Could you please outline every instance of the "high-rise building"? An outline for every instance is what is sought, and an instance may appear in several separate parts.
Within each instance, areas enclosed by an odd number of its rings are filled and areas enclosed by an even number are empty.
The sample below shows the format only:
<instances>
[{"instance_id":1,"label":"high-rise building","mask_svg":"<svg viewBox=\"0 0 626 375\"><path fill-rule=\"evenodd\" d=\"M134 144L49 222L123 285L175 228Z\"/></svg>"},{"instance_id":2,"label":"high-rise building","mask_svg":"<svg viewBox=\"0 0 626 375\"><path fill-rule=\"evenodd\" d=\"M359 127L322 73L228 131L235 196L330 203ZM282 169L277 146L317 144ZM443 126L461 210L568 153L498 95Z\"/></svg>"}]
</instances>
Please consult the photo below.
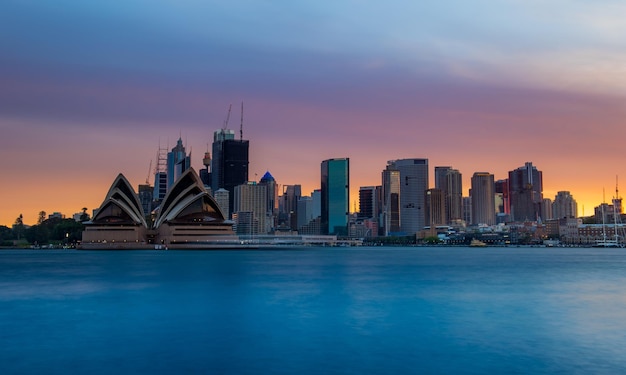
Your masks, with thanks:
<instances>
[{"instance_id":1,"label":"high-rise building","mask_svg":"<svg viewBox=\"0 0 626 375\"><path fill-rule=\"evenodd\" d=\"M154 183L153 198L152 209L158 207L165 197L167 193L167 157L168 151L166 147L159 145L156 157L155 178Z\"/></svg>"},{"instance_id":2,"label":"high-rise building","mask_svg":"<svg viewBox=\"0 0 626 375\"><path fill-rule=\"evenodd\" d=\"M440 190L444 193L445 214L446 222L450 224L458 224L463 221L463 194L462 175L459 171L448 166L442 167L435 167L435 188Z\"/></svg>"},{"instance_id":3,"label":"high-rise building","mask_svg":"<svg viewBox=\"0 0 626 375\"><path fill-rule=\"evenodd\" d=\"M185 171L190 167L190 156L186 155L185 147L183 146L181 137L179 138L176 145L167 155L167 189L169 190L182 174Z\"/></svg>"},{"instance_id":4,"label":"high-rise building","mask_svg":"<svg viewBox=\"0 0 626 375\"><path fill-rule=\"evenodd\" d=\"M501 179L494 182L495 188L495 193L501 197L500 202L502 203L495 208L498 213L510 214L509 186L508 179Z\"/></svg>"},{"instance_id":5,"label":"high-rise building","mask_svg":"<svg viewBox=\"0 0 626 375\"><path fill-rule=\"evenodd\" d=\"M553 203L551 199L547 198L543 198L540 204L540 216L539 216L542 222L553 219L552 204Z\"/></svg>"},{"instance_id":6,"label":"high-rise building","mask_svg":"<svg viewBox=\"0 0 626 375\"><path fill-rule=\"evenodd\" d=\"M153 199L157 205L165 198L167 191L167 173L164 171L157 171L155 175L155 181L153 193Z\"/></svg>"},{"instance_id":7,"label":"high-rise building","mask_svg":"<svg viewBox=\"0 0 626 375\"><path fill-rule=\"evenodd\" d=\"M537 221L541 216L541 203L543 198L542 191L542 172L533 166L531 162L526 162L525 166L509 172L509 190L511 217L513 221Z\"/></svg>"},{"instance_id":8,"label":"high-rise building","mask_svg":"<svg viewBox=\"0 0 626 375\"><path fill-rule=\"evenodd\" d=\"M154 190L153 187L148 184L140 184L138 187L138 196L143 209L145 214L148 215L151 213L152 209L153 194Z\"/></svg>"},{"instance_id":9,"label":"high-rise building","mask_svg":"<svg viewBox=\"0 0 626 375\"><path fill-rule=\"evenodd\" d=\"M552 204L552 214L554 219L569 218L577 218L577 203L569 191L559 191L555 197L554 201Z\"/></svg>"},{"instance_id":10,"label":"high-rise building","mask_svg":"<svg viewBox=\"0 0 626 375\"><path fill-rule=\"evenodd\" d=\"M230 217L231 213L229 210L230 192L225 189L221 188L213 193L214 198L217 204L221 210L224 217L227 221Z\"/></svg>"},{"instance_id":11,"label":"high-rise building","mask_svg":"<svg viewBox=\"0 0 626 375\"><path fill-rule=\"evenodd\" d=\"M381 235L386 236L400 233L401 230L400 225L400 173L390 162L382 173L382 204Z\"/></svg>"},{"instance_id":12,"label":"high-rise building","mask_svg":"<svg viewBox=\"0 0 626 375\"><path fill-rule=\"evenodd\" d=\"M298 202L302 196L301 189L301 185L282 185L282 194L279 198L279 205L278 226L284 229L287 228L291 230L298 230L297 220L298 214Z\"/></svg>"},{"instance_id":13,"label":"high-rise building","mask_svg":"<svg viewBox=\"0 0 626 375\"><path fill-rule=\"evenodd\" d=\"M401 231L408 235L412 235L424 229L426 223L425 198L429 180L428 173L428 159L401 159L389 162L394 168L400 172L400 223Z\"/></svg>"},{"instance_id":14,"label":"high-rise building","mask_svg":"<svg viewBox=\"0 0 626 375\"><path fill-rule=\"evenodd\" d=\"M439 189L433 188L435 189L428 189L426 192L425 206L426 208L426 225L430 227L431 229L437 226L444 225L446 224L445 213L445 206L444 193Z\"/></svg>"},{"instance_id":15,"label":"high-rise building","mask_svg":"<svg viewBox=\"0 0 626 375\"><path fill-rule=\"evenodd\" d=\"M494 175L487 172L475 172L471 179L471 191L470 191L472 210L472 224L477 225L483 224L490 225L495 225L496 221L495 212L495 196Z\"/></svg>"},{"instance_id":16,"label":"high-rise building","mask_svg":"<svg viewBox=\"0 0 626 375\"><path fill-rule=\"evenodd\" d=\"M379 199L380 186L365 186L359 188L359 207L358 218L363 219L369 219L373 218L378 219L379 203L378 205Z\"/></svg>"},{"instance_id":17,"label":"high-rise building","mask_svg":"<svg viewBox=\"0 0 626 375\"><path fill-rule=\"evenodd\" d=\"M469 197L463 197L463 218L464 222L468 224L473 222L472 217L472 201L471 196L467 196ZM470 193L471 195L471 190Z\"/></svg>"},{"instance_id":18,"label":"high-rise building","mask_svg":"<svg viewBox=\"0 0 626 375\"><path fill-rule=\"evenodd\" d=\"M234 200L234 213L237 213L239 219L245 218L247 224L252 224L251 228L244 226L240 227L251 229L248 233L244 228L241 232L238 224L237 229L238 234L266 234L268 230L266 219L267 207L267 194L265 185L260 185L255 182L248 182L248 183L236 186ZM240 215L245 212L252 213L252 221L249 220L249 215Z\"/></svg>"},{"instance_id":19,"label":"high-rise building","mask_svg":"<svg viewBox=\"0 0 626 375\"><path fill-rule=\"evenodd\" d=\"M321 212L321 224L323 234L347 235L349 212L349 158L337 158L325 160L321 163L321 197L322 201Z\"/></svg>"},{"instance_id":20,"label":"high-rise building","mask_svg":"<svg viewBox=\"0 0 626 375\"><path fill-rule=\"evenodd\" d=\"M269 171L267 171L262 177L259 182L260 185L265 185L267 190L267 204L268 212L271 212L273 214L277 213L278 209L278 193L277 186L275 178L271 175Z\"/></svg>"},{"instance_id":21,"label":"high-rise building","mask_svg":"<svg viewBox=\"0 0 626 375\"><path fill-rule=\"evenodd\" d=\"M211 175L212 180L211 187L213 191L223 188L229 191L231 199L234 194L235 187L247 183L248 179L249 155L249 141L241 139L236 141L234 131L227 129L220 129L214 133L214 141L212 146ZM233 199L229 203L229 211L234 213L233 208L234 204Z\"/></svg>"}]
</instances>

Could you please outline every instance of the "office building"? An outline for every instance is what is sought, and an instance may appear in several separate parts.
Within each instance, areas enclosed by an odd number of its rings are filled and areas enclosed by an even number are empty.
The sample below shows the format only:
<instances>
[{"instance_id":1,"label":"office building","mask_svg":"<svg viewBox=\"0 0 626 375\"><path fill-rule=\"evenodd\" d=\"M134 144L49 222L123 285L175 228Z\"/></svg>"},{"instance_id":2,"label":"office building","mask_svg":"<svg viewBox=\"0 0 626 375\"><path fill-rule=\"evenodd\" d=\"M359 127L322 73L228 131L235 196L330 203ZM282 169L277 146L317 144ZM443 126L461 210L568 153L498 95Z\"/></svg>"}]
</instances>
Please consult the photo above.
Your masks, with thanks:
<instances>
[{"instance_id":1,"label":"office building","mask_svg":"<svg viewBox=\"0 0 626 375\"><path fill-rule=\"evenodd\" d=\"M442 167L435 167L435 188L440 190L444 193L445 215L445 219L448 224L458 224L463 222L463 192L462 175L459 171L448 166Z\"/></svg>"},{"instance_id":2,"label":"office building","mask_svg":"<svg viewBox=\"0 0 626 375\"><path fill-rule=\"evenodd\" d=\"M179 138L176 145L167 155L167 190L169 190L178 179L179 179L183 172L190 168L190 156L186 155L185 147L183 146L181 137Z\"/></svg>"},{"instance_id":3,"label":"office building","mask_svg":"<svg viewBox=\"0 0 626 375\"><path fill-rule=\"evenodd\" d=\"M298 202L302 196L301 189L301 185L282 185L282 194L279 198L279 204L278 227L284 230L288 229L293 231L298 230L297 218L298 214Z\"/></svg>"},{"instance_id":4,"label":"office building","mask_svg":"<svg viewBox=\"0 0 626 375\"><path fill-rule=\"evenodd\" d=\"M470 193L472 210L472 225L495 225L496 221L495 210L495 196L494 175L486 172L475 172L471 179L471 189Z\"/></svg>"},{"instance_id":5,"label":"office building","mask_svg":"<svg viewBox=\"0 0 626 375\"><path fill-rule=\"evenodd\" d=\"M237 234L250 235L266 234L268 230L266 218L267 210L267 195L266 186L258 184L255 182L248 182L248 183L236 186L234 200L234 214L237 214L235 222ZM252 213L248 215L242 213Z\"/></svg>"},{"instance_id":6,"label":"office building","mask_svg":"<svg viewBox=\"0 0 626 375\"><path fill-rule=\"evenodd\" d=\"M439 189L433 188L435 189L428 189L426 192L425 206L426 208L426 225L432 229L438 226L444 225L446 224L445 213L444 192Z\"/></svg>"},{"instance_id":7,"label":"office building","mask_svg":"<svg viewBox=\"0 0 626 375\"><path fill-rule=\"evenodd\" d=\"M359 188L359 206L358 219L369 219L374 218L378 220L380 196L379 198L381 187L379 186L367 186Z\"/></svg>"},{"instance_id":8,"label":"office building","mask_svg":"<svg viewBox=\"0 0 626 375\"><path fill-rule=\"evenodd\" d=\"M510 201L511 219L518 222L529 221L537 221L541 216L541 203L543 198L542 191L542 172L533 166L531 162L527 162L524 166L509 172L509 193Z\"/></svg>"},{"instance_id":9,"label":"office building","mask_svg":"<svg viewBox=\"0 0 626 375\"><path fill-rule=\"evenodd\" d=\"M384 236L399 234L401 230L400 225L400 173L390 161L385 170L382 171L382 209L381 230L380 234Z\"/></svg>"},{"instance_id":10,"label":"office building","mask_svg":"<svg viewBox=\"0 0 626 375\"><path fill-rule=\"evenodd\" d=\"M266 187L267 201L266 205L267 209L266 216L267 216L266 220L270 227L270 231L273 231L277 224L278 208L278 187L274 178L268 170L262 177L259 182L259 185L262 185Z\"/></svg>"},{"instance_id":11,"label":"office building","mask_svg":"<svg viewBox=\"0 0 626 375\"><path fill-rule=\"evenodd\" d=\"M577 203L574 198L569 191L559 191L556 195L554 200L552 204L552 214L554 219L571 218L577 218Z\"/></svg>"},{"instance_id":12,"label":"office building","mask_svg":"<svg viewBox=\"0 0 626 375\"><path fill-rule=\"evenodd\" d=\"M231 216L231 212L229 211L230 193L225 189L221 188L214 192L213 196L225 219L229 219Z\"/></svg>"},{"instance_id":13,"label":"office building","mask_svg":"<svg viewBox=\"0 0 626 375\"><path fill-rule=\"evenodd\" d=\"M349 158L338 158L325 160L321 164L321 198L322 202L321 209L321 225L323 234L347 235L349 212Z\"/></svg>"},{"instance_id":14,"label":"office building","mask_svg":"<svg viewBox=\"0 0 626 375\"><path fill-rule=\"evenodd\" d=\"M227 129L220 129L214 133L214 141L212 146L211 175L212 182L211 187L213 191L223 188L229 191L231 199L229 203L229 211L233 213L233 208L234 204L233 200L235 187L247 183L248 179L249 157L249 141L241 139L236 141L234 131Z\"/></svg>"},{"instance_id":15,"label":"office building","mask_svg":"<svg viewBox=\"0 0 626 375\"><path fill-rule=\"evenodd\" d=\"M429 180L428 159L401 159L390 162L393 168L400 172L400 227L402 232L408 235L413 235L424 229L426 222L425 198Z\"/></svg>"}]
</instances>

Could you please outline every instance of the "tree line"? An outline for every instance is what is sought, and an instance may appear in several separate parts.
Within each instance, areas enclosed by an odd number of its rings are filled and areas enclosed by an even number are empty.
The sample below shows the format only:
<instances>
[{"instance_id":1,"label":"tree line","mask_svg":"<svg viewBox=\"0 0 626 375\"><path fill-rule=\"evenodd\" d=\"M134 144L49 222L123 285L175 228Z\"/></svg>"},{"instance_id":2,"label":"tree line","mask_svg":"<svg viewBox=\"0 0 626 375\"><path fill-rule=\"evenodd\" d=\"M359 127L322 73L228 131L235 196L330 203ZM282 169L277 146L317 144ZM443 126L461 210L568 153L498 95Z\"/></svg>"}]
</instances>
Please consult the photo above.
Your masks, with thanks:
<instances>
[{"instance_id":1,"label":"tree line","mask_svg":"<svg viewBox=\"0 0 626 375\"><path fill-rule=\"evenodd\" d=\"M52 217L48 218L45 211L40 211L38 215L38 220L36 225L28 226L24 224L22 213L17 217L12 227L0 226L0 245L5 247L30 245L36 246L53 245L74 245L81 240L85 221L89 221L91 217L86 213L88 208L83 208L79 221L69 218Z\"/></svg>"}]
</instances>

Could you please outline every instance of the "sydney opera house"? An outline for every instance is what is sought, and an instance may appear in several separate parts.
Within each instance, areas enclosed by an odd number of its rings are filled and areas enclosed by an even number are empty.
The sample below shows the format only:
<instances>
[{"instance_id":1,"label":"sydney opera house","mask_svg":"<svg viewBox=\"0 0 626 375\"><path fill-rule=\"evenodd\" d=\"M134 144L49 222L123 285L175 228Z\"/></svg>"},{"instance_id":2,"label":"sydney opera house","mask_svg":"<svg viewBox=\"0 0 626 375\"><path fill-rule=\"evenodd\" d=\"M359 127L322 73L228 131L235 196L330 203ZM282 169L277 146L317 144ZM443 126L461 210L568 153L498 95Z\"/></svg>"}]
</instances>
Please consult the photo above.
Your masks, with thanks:
<instances>
[{"instance_id":1,"label":"sydney opera house","mask_svg":"<svg viewBox=\"0 0 626 375\"><path fill-rule=\"evenodd\" d=\"M86 224L83 234L82 249L91 249L192 248L202 248L221 247L235 244L237 239L233 231L233 223L225 218L219 206L206 189L195 171L191 168L186 170L170 189L157 209L153 220L148 221L138 196L126 178L120 173L111 186L104 200L91 221Z\"/></svg>"}]
</instances>

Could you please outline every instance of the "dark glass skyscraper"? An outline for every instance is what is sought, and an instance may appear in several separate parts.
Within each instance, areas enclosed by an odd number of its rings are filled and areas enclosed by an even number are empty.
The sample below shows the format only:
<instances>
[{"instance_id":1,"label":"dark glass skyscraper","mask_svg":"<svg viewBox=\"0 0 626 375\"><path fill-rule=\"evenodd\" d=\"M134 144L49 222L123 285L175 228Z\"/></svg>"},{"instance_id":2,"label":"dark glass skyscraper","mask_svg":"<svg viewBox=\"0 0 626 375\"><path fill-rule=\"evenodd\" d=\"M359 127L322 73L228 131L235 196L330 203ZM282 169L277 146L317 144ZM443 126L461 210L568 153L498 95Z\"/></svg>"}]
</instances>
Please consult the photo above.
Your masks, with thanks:
<instances>
[{"instance_id":1,"label":"dark glass skyscraper","mask_svg":"<svg viewBox=\"0 0 626 375\"><path fill-rule=\"evenodd\" d=\"M542 217L541 208L540 204L543 198L542 189L542 172L533 166L531 162L527 162L524 166L509 172L509 191L511 216L513 221L535 221Z\"/></svg>"},{"instance_id":2,"label":"dark glass skyscraper","mask_svg":"<svg viewBox=\"0 0 626 375\"><path fill-rule=\"evenodd\" d=\"M327 234L346 235L349 215L349 158L324 160L321 164L321 198L322 202L321 209L321 219L322 233Z\"/></svg>"},{"instance_id":3,"label":"dark glass skyscraper","mask_svg":"<svg viewBox=\"0 0 626 375\"><path fill-rule=\"evenodd\" d=\"M233 213L233 201L235 186L245 184L248 180L249 152L249 140L236 140L234 130L224 129L214 132L214 141L212 147L212 151L213 159L211 160L212 190L216 191L221 188L225 189L230 192L229 211Z\"/></svg>"}]
</instances>

